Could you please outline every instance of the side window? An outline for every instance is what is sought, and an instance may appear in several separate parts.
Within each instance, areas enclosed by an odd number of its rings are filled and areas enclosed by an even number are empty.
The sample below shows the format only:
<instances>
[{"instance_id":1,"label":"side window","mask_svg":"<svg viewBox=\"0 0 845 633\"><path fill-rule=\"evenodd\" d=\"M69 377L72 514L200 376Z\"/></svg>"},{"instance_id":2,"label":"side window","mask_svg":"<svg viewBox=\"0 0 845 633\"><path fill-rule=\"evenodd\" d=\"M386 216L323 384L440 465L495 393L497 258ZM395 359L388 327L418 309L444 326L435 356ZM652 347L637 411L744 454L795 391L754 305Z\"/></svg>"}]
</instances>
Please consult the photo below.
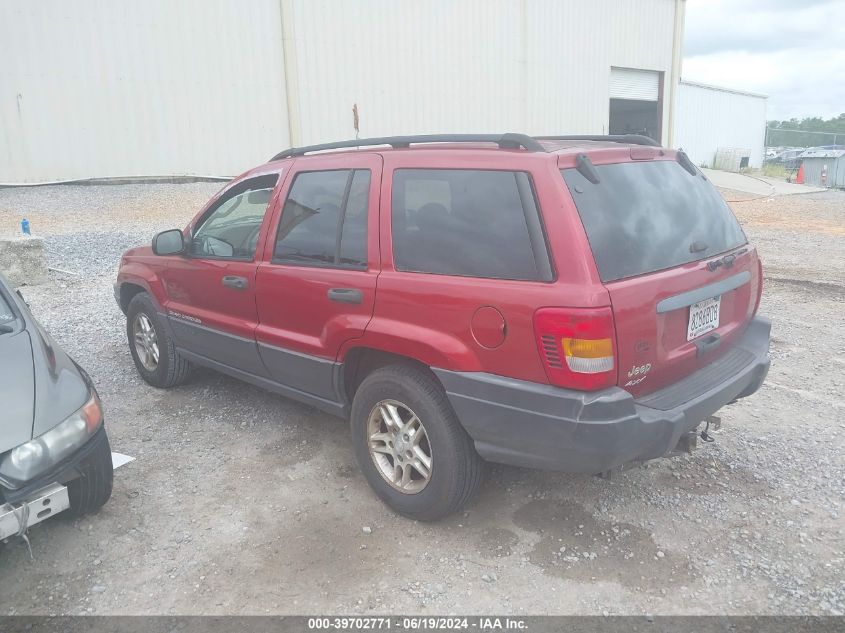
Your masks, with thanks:
<instances>
[{"instance_id":1,"label":"side window","mask_svg":"<svg viewBox=\"0 0 845 633\"><path fill-rule=\"evenodd\" d=\"M551 280L552 272L531 184L527 174L520 172L473 170L439 170L405 169L394 173L392 208L392 226L394 261L396 270L488 278L523 280Z\"/></svg>"},{"instance_id":2,"label":"side window","mask_svg":"<svg viewBox=\"0 0 845 633\"><path fill-rule=\"evenodd\" d=\"M370 170L333 170L300 173L295 178L285 203L277 234L273 260L277 262L324 266L366 268L367 262L367 219L369 203Z\"/></svg>"},{"instance_id":3,"label":"side window","mask_svg":"<svg viewBox=\"0 0 845 633\"><path fill-rule=\"evenodd\" d=\"M235 186L224 194L224 197L208 210L198 226L193 232L190 249L190 254L199 257L229 258L243 260L251 260L255 255L260 229L278 177L277 173L247 180Z\"/></svg>"}]
</instances>

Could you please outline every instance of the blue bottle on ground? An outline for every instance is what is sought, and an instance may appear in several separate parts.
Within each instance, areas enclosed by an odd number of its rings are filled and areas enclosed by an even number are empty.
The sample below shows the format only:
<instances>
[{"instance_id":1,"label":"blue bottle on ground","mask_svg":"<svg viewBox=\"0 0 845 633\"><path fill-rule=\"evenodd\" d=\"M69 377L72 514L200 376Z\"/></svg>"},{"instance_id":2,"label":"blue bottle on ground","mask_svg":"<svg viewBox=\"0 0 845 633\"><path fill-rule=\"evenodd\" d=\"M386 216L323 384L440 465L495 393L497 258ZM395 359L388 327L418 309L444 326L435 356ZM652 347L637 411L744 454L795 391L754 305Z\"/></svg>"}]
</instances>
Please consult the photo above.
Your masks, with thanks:
<instances>
[{"instance_id":1,"label":"blue bottle on ground","mask_svg":"<svg viewBox=\"0 0 845 633\"><path fill-rule=\"evenodd\" d=\"M32 235L31 234L30 224L27 218L23 218L20 225L22 234L28 236Z\"/></svg>"}]
</instances>

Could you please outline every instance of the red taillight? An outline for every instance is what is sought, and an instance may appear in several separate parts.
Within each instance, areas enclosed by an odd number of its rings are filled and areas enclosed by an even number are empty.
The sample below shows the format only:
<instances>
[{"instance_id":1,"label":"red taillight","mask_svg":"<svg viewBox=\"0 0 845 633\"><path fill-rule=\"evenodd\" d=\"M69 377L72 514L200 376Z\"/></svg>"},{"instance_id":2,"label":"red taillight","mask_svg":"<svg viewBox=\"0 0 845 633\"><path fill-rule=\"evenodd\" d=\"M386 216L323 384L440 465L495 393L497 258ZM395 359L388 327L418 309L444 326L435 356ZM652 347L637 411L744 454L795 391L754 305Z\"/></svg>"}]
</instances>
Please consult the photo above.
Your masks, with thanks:
<instances>
[{"instance_id":1,"label":"red taillight","mask_svg":"<svg viewBox=\"0 0 845 633\"><path fill-rule=\"evenodd\" d=\"M757 264L757 278L756 297L753 311L752 316L756 315L760 305L762 295L763 285L763 272L762 263L758 255Z\"/></svg>"},{"instance_id":2,"label":"red taillight","mask_svg":"<svg viewBox=\"0 0 845 633\"><path fill-rule=\"evenodd\" d=\"M579 390L597 390L616 384L617 378L614 319L611 308L542 308L534 314L534 327L538 348L549 380L553 385Z\"/></svg>"}]
</instances>

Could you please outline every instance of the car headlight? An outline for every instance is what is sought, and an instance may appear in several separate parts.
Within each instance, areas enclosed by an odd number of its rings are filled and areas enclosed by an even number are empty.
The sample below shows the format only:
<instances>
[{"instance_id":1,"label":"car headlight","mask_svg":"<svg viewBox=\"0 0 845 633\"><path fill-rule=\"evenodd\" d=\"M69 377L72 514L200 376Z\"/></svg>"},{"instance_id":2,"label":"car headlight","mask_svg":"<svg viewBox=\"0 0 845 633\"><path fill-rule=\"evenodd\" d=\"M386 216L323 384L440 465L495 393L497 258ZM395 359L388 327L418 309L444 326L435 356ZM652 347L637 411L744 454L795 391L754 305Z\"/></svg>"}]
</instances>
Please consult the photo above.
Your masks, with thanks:
<instances>
[{"instance_id":1,"label":"car headlight","mask_svg":"<svg viewBox=\"0 0 845 633\"><path fill-rule=\"evenodd\" d=\"M36 477L57 464L70 455L87 441L101 426L103 419L101 404L96 392L92 390L90 398L82 407L61 423L40 436L11 450L0 458L0 480L16 487Z\"/></svg>"}]
</instances>

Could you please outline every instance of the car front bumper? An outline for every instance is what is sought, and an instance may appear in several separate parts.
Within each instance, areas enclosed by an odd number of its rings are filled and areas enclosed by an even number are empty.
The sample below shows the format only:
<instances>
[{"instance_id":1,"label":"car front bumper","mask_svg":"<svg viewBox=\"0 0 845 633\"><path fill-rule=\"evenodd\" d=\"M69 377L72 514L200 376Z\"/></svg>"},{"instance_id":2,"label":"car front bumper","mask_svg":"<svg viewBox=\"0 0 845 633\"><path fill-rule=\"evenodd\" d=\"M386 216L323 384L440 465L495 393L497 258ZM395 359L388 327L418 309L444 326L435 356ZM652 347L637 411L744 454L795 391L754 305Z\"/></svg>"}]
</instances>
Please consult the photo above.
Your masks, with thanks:
<instances>
[{"instance_id":1,"label":"car front bumper","mask_svg":"<svg viewBox=\"0 0 845 633\"><path fill-rule=\"evenodd\" d=\"M68 491L65 485L54 483L42 489L32 493L24 500L13 505L9 503L0 504L0 541L12 536L24 534L29 528L69 508L70 506Z\"/></svg>"},{"instance_id":2,"label":"car front bumper","mask_svg":"<svg viewBox=\"0 0 845 633\"><path fill-rule=\"evenodd\" d=\"M54 483L65 485L80 477L84 463L98 451L104 449L103 445L109 443L104 423L98 430L76 451L47 471L16 489L7 488L0 484L0 505L7 503L15 505L25 501Z\"/></svg>"},{"instance_id":3,"label":"car front bumper","mask_svg":"<svg viewBox=\"0 0 845 633\"><path fill-rule=\"evenodd\" d=\"M126 312L125 307L121 299L121 285L119 282L115 281L112 286L113 288L113 295L118 306L125 315Z\"/></svg>"},{"instance_id":4,"label":"car front bumper","mask_svg":"<svg viewBox=\"0 0 845 633\"><path fill-rule=\"evenodd\" d=\"M770 363L768 354L771 322L758 316L752 320L738 342L719 359L702 369L666 388L638 399L622 389L614 387L595 392L580 392L478 372L455 372L434 368L460 421L474 441L477 452L486 460L517 466L592 474L605 472L627 463L660 457L675 449L680 438L726 404L756 392L766 377Z\"/></svg>"}]
</instances>

